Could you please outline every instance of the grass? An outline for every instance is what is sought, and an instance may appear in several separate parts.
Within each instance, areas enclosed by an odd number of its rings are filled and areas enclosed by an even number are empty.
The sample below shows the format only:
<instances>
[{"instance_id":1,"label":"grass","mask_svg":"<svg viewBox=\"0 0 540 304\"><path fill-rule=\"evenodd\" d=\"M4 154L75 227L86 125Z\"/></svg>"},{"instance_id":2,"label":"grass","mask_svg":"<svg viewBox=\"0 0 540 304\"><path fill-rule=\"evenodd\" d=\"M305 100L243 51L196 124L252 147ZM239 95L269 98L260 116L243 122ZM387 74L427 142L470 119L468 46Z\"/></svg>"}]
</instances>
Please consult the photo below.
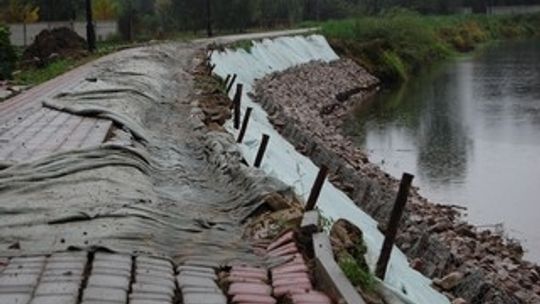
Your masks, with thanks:
<instances>
[{"instance_id":1,"label":"grass","mask_svg":"<svg viewBox=\"0 0 540 304\"><path fill-rule=\"evenodd\" d=\"M358 286L362 288L363 291L370 293L375 291L376 284L376 280L373 275L369 271L361 266L351 255L345 253L340 256L338 260L338 264L343 271L346 276L354 286Z\"/></svg>"},{"instance_id":2,"label":"grass","mask_svg":"<svg viewBox=\"0 0 540 304\"><path fill-rule=\"evenodd\" d=\"M59 59L50 64L43 68L30 68L22 70L14 76L15 83L22 85L34 85L39 84L56 77L73 68L77 66L77 61L72 59Z\"/></svg>"},{"instance_id":3,"label":"grass","mask_svg":"<svg viewBox=\"0 0 540 304\"><path fill-rule=\"evenodd\" d=\"M87 56L75 59L73 58L61 58L53 61L44 67L27 67L14 74L14 83L21 85L36 85L45 82L79 66L106 55L114 52L120 49L132 46L134 44L117 41L107 41L105 42L98 42L97 47L97 51ZM21 48L18 53L22 53Z\"/></svg>"},{"instance_id":4,"label":"grass","mask_svg":"<svg viewBox=\"0 0 540 304\"><path fill-rule=\"evenodd\" d=\"M425 16L409 11L400 9L391 11L382 16L334 21L329 21L322 24L322 32L327 37L338 52L356 60L370 71L386 82L406 81L409 77L425 66L451 56L456 53L474 50L477 45L493 40L526 37L540 34L540 14L533 15L499 16L461 15L439 16Z\"/></svg>"}]
</instances>

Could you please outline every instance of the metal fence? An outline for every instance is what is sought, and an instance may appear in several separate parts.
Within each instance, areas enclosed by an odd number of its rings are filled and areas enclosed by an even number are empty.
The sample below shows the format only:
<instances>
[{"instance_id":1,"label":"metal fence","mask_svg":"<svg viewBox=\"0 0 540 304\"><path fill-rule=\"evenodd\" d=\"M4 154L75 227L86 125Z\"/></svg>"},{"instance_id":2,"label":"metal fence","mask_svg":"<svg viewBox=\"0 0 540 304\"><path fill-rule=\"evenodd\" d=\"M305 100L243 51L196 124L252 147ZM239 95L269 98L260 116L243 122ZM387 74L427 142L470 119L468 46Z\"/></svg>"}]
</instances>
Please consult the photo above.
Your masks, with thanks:
<instances>
[{"instance_id":1,"label":"metal fence","mask_svg":"<svg viewBox=\"0 0 540 304\"><path fill-rule=\"evenodd\" d=\"M66 27L70 28L76 32L82 37L86 37L86 22L74 22L66 21L64 22L44 22L28 24L26 26L26 40L25 42L24 25L19 23L15 24L9 24L11 35L10 39L12 44L18 46L24 46L32 43L35 37L44 29L52 29L62 27ZM116 21L99 21L95 23L96 25L96 36L98 41L104 40L118 33L118 26Z\"/></svg>"}]
</instances>

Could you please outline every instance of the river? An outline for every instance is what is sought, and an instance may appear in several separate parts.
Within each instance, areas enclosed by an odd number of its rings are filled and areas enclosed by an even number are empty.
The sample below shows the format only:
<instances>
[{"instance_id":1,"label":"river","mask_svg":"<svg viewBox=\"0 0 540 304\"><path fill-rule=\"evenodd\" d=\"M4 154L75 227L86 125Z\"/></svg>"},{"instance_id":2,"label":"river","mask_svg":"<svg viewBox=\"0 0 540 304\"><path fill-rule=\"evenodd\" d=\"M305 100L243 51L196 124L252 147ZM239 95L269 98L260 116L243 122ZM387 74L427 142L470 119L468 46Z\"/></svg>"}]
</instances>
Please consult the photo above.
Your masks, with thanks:
<instances>
[{"instance_id":1,"label":"river","mask_svg":"<svg viewBox=\"0 0 540 304\"><path fill-rule=\"evenodd\" d=\"M520 240L526 251L526 259L540 263L540 40L527 41L501 42L485 47L471 55L438 65L424 72L399 88L382 92L355 110L345 125L346 132L368 153L371 161L378 164L386 171L397 178L405 171L415 174L415 185L420 187L421 194L435 202L459 205L467 208L467 220L479 226L499 229L503 228L507 236Z\"/></svg>"}]
</instances>

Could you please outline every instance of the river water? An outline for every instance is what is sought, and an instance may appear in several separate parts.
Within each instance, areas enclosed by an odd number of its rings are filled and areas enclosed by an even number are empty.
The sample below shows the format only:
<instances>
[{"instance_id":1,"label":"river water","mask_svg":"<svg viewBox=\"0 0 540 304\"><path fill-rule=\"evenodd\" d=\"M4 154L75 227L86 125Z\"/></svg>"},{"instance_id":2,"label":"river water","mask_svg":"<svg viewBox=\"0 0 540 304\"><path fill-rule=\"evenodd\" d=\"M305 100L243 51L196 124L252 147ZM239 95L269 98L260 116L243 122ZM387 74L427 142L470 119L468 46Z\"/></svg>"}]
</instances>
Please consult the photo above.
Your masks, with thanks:
<instances>
[{"instance_id":1,"label":"river water","mask_svg":"<svg viewBox=\"0 0 540 304\"><path fill-rule=\"evenodd\" d=\"M472 55L441 64L423 73L400 88L383 92L355 110L351 118L346 124L346 132L353 137L357 144L367 151L372 161L394 176L399 178L404 171L415 174L415 185L420 187L420 192L432 201L467 207L467 219L474 224L498 229L503 228L507 236L520 240L527 251L526 256L529 260L540 262L540 40L499 43L483 48Z\"/></svg>"}]
</instances>

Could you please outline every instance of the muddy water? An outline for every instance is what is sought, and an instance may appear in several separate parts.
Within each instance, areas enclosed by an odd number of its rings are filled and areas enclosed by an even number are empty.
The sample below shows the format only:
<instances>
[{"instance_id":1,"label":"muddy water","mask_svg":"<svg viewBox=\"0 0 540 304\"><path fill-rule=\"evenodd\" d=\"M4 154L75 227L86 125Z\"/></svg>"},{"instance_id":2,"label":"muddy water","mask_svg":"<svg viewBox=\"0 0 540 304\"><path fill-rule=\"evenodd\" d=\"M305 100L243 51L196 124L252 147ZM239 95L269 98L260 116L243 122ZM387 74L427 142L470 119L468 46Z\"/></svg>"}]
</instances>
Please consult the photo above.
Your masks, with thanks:
<instances>
[{"instance_id":1,"label":"muddy water","mask_svg":"<svg viewBox=\"0 0 540 304\"><path fill-rule=\"evenodd\" d=\"M421 193L433 201L459 205L467 207L468 219L474 224L502 228L511 237L521 240L527 252L527 258L540 263L540 40L532 41L506 42L487 47L467 58L463 58L435 67L400 88L382 93L360 108L356 109L346 127L348 133L354 137L356 142L368 152L371 160L396 177L406 170L416 175L415 184L421 188Z\"/></svg>"}]
</instances>

